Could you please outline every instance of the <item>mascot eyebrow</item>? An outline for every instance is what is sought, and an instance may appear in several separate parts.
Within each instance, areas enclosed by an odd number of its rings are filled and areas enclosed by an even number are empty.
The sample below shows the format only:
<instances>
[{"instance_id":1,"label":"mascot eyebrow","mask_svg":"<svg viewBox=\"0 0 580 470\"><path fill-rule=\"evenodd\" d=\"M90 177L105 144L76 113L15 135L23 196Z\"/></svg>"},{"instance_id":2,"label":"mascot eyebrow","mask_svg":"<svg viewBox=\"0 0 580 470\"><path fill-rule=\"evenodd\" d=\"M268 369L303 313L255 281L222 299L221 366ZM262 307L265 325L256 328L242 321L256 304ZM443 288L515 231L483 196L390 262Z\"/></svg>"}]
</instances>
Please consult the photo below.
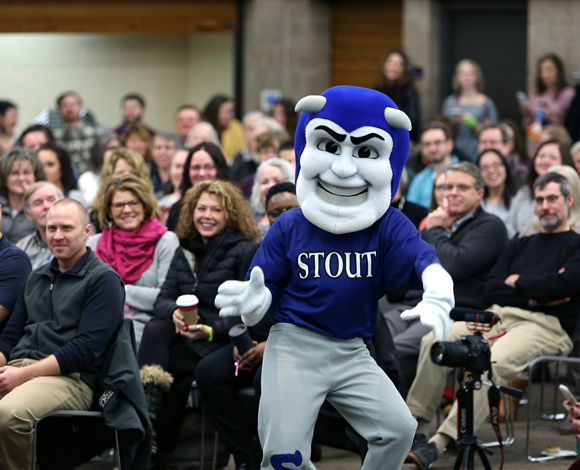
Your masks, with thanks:
<instances>
[{"instance_id":1,"label":"mascot eyebrow","mask_svg":"<svg viewBox=\"0 0 580 470\"><path fill-rule=\"evenodd\" d=\"M350 136L351 141L354 145L358 145L372 138L377 138L384 141L385 139L381 136L375 133L372 133L359 137ZM338 142L343 142L347 135L337 133L331 129L324 125L320 125L315 128L315 130L322 130L326 132Z\"/></svg>"},{"instance_id":2,"label":"mascot eyebrow","mask_svg":"<svg viewBox=\"0 0 580 470\"><path fill-rule=\"evenodd\" d=\"M377 138L384 141L385 139L381 136L375 133L372 133L359 137L350 136L351 141L354 145L358 145L372 138Z\"/></svg>"},{"instance_id":3,"label":"mascot eyebrow","mask_svg":"<svg viewBox=\"0 0 580 470\"><path fill-rule=\"evenodd\" d=\"M334 131L326 126L322 125L315 127L315 130L322 130L326 132L337 141L339 142L343 142L345 140L346 136L345 134L340 134Z\"/></svg>"}]
</instances>

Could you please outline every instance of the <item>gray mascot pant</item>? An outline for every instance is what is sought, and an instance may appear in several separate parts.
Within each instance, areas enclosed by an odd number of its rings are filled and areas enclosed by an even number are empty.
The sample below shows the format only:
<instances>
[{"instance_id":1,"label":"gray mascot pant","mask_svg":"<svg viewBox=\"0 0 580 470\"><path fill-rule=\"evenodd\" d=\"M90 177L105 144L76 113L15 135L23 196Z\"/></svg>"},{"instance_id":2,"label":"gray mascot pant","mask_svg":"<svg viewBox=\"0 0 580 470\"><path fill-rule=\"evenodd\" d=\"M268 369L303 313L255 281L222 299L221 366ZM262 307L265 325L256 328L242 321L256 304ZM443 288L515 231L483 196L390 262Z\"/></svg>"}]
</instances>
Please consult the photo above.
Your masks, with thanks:
<instances>
[{"instance_id":1,"label":"gray mascot pant","mask_svg":"<svg viewBox=\"0 0 580 470\"><path fill-rule=\"evenodd\" d=\"M262 389L259 410L259 434L264 453L262 469L274 470L293 469L306 469L310 458L310 451L315 422L322 403L326 398L368 443L368 450L362 470L388 469L399 470L410 449L417 424L399 393L390 380L371 357L362 339L358 338L346 340L331 338L310 330L290 324L280 323L271 328L263 360Z\"/></svg>"}]
</instances>

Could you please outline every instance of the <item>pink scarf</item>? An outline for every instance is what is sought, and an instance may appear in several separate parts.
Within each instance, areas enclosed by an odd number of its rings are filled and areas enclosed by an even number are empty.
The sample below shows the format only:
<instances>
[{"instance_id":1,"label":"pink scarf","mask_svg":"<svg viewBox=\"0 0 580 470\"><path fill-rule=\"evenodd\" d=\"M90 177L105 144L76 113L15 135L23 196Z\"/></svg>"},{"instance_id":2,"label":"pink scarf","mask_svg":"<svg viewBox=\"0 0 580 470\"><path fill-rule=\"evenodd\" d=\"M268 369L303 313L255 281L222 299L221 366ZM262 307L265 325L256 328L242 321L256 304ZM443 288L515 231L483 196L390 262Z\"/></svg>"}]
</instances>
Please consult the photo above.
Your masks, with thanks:
<instances>
[{"instance_id":1,"label":"pink scarf","mask_svg":"<svg viewBox=\"0 0 580 470\"><path fill-rule=\"evenodd\" d=\"M153 263L157 242L168 229L156 218L152 218L142 224L138 232L134 233L116 228L104 229L99 239L95 252L98 258L110 265L121 277L124 284L131 284L137 281L148 267Z\"/></svg>"}]
</instances>

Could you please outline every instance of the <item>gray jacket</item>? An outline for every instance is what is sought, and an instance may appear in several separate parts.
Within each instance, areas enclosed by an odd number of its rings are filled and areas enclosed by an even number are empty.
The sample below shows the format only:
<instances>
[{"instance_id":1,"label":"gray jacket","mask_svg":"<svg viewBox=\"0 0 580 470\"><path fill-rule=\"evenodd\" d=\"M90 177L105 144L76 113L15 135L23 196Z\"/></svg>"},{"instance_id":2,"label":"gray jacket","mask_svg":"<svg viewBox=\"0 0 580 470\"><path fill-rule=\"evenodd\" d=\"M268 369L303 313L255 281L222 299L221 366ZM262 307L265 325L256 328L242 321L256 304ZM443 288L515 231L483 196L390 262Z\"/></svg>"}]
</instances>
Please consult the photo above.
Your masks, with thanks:
<instances>
[{"instance_id":1,"label":"gray jacket","mask_svg":"<svg viewBox=\"0 0 580 470\"><path fill-rule=\"evenodd\" d=\"M36 224L28 219L23 211L18 212L14 217L6 197L0 196L0 204L2 207L2 232L12 243L16 244L21 239L37 230Z\"/></svg>"}]
</instances>

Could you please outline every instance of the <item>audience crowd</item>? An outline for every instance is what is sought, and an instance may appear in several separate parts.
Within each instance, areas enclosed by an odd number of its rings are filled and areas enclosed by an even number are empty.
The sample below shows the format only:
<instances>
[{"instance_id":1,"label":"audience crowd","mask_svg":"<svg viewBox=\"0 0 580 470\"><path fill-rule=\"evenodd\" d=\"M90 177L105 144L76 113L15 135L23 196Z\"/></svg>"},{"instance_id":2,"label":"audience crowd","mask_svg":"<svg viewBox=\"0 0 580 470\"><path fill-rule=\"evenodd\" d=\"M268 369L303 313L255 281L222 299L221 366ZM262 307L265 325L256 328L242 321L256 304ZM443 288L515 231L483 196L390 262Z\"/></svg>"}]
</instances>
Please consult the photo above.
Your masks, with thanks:
<instances>
[{"instance_id":1,"label":"audience crowd","mask_svg":"<svg viewBox=\"0 0 580 470\"><path fill-rule=\"evenodd\" d=\"M6 368L0 368L0 393L43 376L80 373L82 393L72 407L87 409L94 390L94 375L122 315L133 321L139 365L153 431L152 454L170 452L176 443L192 382L195 378L209 414L240 470L259 469L261 454L256 432L256 418L239 404L238 390L252 386L260 396L261 361L274 311L249 330L255 346L243 354L229 341L228 330L242 320L221 319L213 302L220 284L227 280L243 280L260 241L282 212L298 206L293 183L296 163L293 142L298 117L291 99L284 97L274 104L270 116L255 110L236 120L234 101L226 95L213 96L203 109L188 103L177 108L172 131L153 129L146 121L146 98L134 92L121 98L122 121L112 129L102 127L74 90L61 94L43 122L33 122L17 136L18 106L10 101L0 101L0 271L0 332L0 364L34 371L18 382L5 382ZM531 340L493 339L496 381L502 385L524 370L526 364L541 353L568 354L575 339L580 302L580 234L580 142L580 98L568 83L562 59L551 53L538 59L535 86L528 96L518 94L521 123L501 118L491 96L484 94L484 72L474 60L464 59L455 66L451 95L444 98L439 115L420 119L420 96L414 84L406 53L396 49L385 56L374 88L390 96L412 121L411 148L399 189L390 205L411 219L454 280L456 306L480 309L491 308L505 316L506 338L532 334L542 351L526 349ZM426 433L441 398L446 371L427 360L432 337L422 323L401 321L400 314L418 304L423 292L392 289L380 301L378 311L389 327L380 331L399 363L404 378L399 386L420 426L408 460L426 470L456 436L453 411L429 442ZM23 438L19 455L9 434L33 432L13 417L0 427L0 450L9 462L29 463L31 455ZM48 287L71 312L59 306L58 315L71 321L72 329L51 339L49 330L55 321L35 313ZM178 296L195 293L199 301L197 321L189 323L177 303ZM85 315L106 305L111 323L87 322ZM83 341L89 341L89 353L70 359ZM31 340L28 328L39 323L40 343ZM107 299L96 298L108 286L116 293ZM68 295L69 289L89 283L87 290ZM455 324L452 339L464 332L464 325ZM476 410L477 425L482 421L482 406ZM30 289L44 289L32 299ZM0 414L9 405L0 400Z\"/></svg>"}]
</instances>

